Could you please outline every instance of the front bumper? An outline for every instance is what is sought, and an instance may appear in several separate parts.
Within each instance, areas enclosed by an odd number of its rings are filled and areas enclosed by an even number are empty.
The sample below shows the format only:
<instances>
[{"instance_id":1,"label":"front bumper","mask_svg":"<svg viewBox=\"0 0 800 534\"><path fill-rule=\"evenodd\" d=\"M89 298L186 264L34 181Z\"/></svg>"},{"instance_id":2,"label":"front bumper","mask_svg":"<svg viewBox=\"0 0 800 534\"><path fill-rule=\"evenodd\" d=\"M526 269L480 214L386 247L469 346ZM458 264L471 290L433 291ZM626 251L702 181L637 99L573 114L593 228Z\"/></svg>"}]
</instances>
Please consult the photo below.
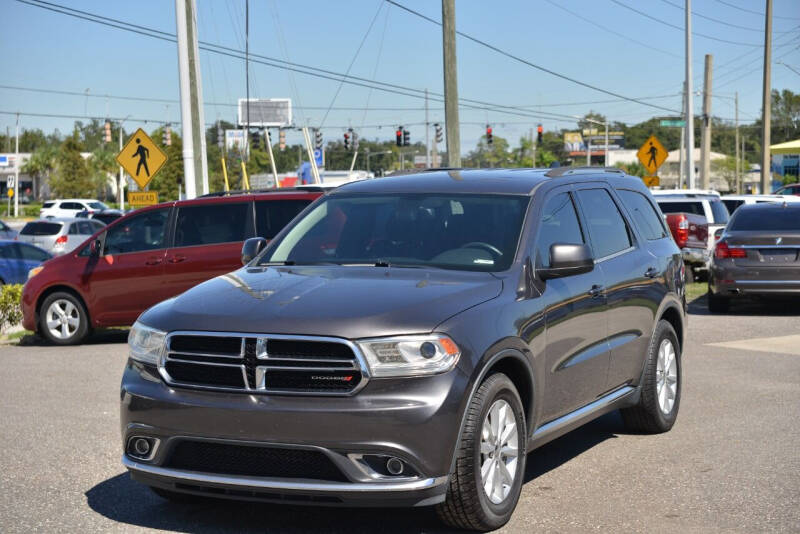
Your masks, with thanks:
<instances>
[{"instance_id":1,"label":"front bumper","mask_svg":"<svg viewBox=\"0 0 800 534\"><path fill-rule=\"evenodd\" d=\"M151 371L129 361L124 374L121 391L121 418L123 449L132 436L144 436L159 440L152 459L144 462L124 453L123 463L135 479L148 485L181 492L230 498L345 506L425 506L443 501L461 421L462 402L468 378L457 368L443 375L409 379L372 379L358 394L348 397L287 396L192 390L168 386ZM257 476L173 468L170 456L178 444L186 441L209 442L238 446L258 446L321 452L342 474L341 480ZM355 460L361 455L397 456L409 466L412 474L395 477L377 476Z\"/></svg>"}]
</instances>

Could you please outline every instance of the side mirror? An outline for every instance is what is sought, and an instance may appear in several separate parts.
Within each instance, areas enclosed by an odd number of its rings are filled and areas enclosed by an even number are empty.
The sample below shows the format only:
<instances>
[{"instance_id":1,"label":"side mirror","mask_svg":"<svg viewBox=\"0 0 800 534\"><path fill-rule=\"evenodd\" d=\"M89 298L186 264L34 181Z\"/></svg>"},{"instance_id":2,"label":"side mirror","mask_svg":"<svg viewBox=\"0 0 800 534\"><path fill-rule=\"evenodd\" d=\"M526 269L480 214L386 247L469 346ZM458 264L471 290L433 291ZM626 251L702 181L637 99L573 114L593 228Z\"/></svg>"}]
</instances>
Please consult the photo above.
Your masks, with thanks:
<instances>
[{"instance_id":1,"label":"side mirror","mask_svg":"<svg viewBox=\"0 0 800 534\"><path fill-rule=\"evenodd\" d=\"M592 271L594 267L594 262L591 251L588 245L582 244L575 244L553 243L550 248L550 267L538 269L539 277L544 280L569 276L586 273Z\"/></svg>"},{"instance_id":2,"label":"side mirror","mask_svg":"<svg viewBox=\"0 0 800 534\"><path fill-rule=\"evenodd\" d=\"M101 239L95 239L89 244L90 254L92 256L98 256L100 253L102 249L102 244L100 240Z\"/></svg>"},{"instance_id":3,"label":"side mirror","mask_svg":"<svg viewBox=\"0 0 800 534\"><path fill-rule=\"evenodd\" d=\"M249 263L266 247L267 243L266 239L259 237L250 238L245 241L242 248L241 257L242 265L246 265Z\"/></svg>"}]
</instances>

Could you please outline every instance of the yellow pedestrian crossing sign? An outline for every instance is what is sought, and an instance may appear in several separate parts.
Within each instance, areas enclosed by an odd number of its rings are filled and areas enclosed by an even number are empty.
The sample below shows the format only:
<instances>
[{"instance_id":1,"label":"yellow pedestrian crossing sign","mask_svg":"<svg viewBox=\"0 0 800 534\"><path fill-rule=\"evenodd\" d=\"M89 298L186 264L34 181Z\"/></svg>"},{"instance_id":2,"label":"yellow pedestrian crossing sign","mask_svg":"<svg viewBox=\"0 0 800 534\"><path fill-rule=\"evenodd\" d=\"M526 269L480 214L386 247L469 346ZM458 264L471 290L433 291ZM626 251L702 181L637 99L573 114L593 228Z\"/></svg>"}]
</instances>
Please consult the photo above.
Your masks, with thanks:
<instances>
[{"instance_id":1,"label":"yellow pedestrian crossing sign","mask_svg":"<svg viewBox=\"0 0 800 534\"><path fill-rule=\"evenodd\" d=\"M651 135L640 148L637 154L639 161L644 165L648 172L648 175L655 175L656 170L664 163L668 156L668 152L654 135Z\"/></svg>"},{"instance_id":2,"label":"yellow pedestrian crossing sign","mask_svg":"<svg viewBox=\"0 0 800 534\"><path fill-rule=\"evenodd\" d=\"M134 180L141 189L145 188L153 177L162 168L168 157L140 127L130 138L116 158L117 161Z\"/></svg>"}]
</instances>

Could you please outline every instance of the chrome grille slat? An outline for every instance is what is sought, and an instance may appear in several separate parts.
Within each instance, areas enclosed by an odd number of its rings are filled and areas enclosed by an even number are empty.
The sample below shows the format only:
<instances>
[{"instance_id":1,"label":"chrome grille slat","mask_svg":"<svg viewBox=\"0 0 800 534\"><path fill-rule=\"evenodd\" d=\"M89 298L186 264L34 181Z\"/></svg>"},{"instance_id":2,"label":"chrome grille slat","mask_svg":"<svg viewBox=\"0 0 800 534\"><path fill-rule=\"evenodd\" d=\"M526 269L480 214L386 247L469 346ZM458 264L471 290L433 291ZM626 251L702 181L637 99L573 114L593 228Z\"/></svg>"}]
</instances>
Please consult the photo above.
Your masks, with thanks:
<instances>
[{"instance_id":1,"label":"chrome grille slat","mask_svg":"<svg viewBox=\"0 0 800 534\"><path fill-rule=\"evenodd\" d=\"M177 386L226 391L237 391L251 393L269 393L287 395L353 395L367 383L369 375L365 360L355 344L345 339L324 337L218 332L200 332L182 331L170 333L167 339L167 350L161 360L159 370L167 383ZM202 366L195 369L225 369L228 374L233 367L241 370L242 387L233 387L229 384L221 386L217 384L216 375L191 371L193 365ZM202 350L205 343L216 348L231 348L236 346L229 338L238 338L239 353ZM209 381L209 383L185 380L180 376L171 377L168 367L180 374ZM285 348L294 354L267 353L271 341L275 341L275 349ZM180 343L173 349L172 339L180 337ZM206 357L213 361L201 361Z\"/></svg>"}]
</instances>

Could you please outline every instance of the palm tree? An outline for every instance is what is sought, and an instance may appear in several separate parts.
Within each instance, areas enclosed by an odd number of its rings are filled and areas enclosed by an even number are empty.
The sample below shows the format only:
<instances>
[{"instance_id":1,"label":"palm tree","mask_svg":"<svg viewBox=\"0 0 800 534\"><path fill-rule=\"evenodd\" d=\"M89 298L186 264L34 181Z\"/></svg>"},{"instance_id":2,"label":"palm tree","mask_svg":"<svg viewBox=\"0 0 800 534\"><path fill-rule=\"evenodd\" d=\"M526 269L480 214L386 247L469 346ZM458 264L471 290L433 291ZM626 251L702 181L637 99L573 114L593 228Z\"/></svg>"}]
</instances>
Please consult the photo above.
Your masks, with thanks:
<instances>
[{"instance_id":1,"label":"palm tree","mask_svg":"<svg viewBox=\"0 0 800 534\"><path fill-rule=\"evenodd\" d=\"M21 171L31 176L33 181L33 194L34 198L38 199L42 197L42 188L43 184L42 179L44 179L44 183L48 182L56 164L57 148L49 143L36 149L26 163L21 167Z\"/></svg>"}]
</instances>

